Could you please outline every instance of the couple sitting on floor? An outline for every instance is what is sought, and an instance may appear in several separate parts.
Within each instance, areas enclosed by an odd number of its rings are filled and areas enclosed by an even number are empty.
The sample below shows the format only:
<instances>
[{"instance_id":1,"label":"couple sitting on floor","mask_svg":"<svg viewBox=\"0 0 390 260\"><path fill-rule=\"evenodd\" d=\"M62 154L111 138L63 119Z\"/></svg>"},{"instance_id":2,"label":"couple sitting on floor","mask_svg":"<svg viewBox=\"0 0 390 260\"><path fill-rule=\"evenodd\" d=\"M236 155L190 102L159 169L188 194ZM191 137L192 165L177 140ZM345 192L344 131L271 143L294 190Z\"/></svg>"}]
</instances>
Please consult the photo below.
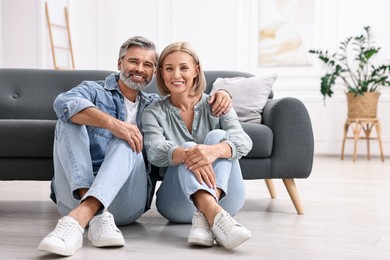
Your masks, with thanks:
<instances>
[{"instance_id":1,"label":"couple sitting on floor","mask_svg":"<svg viewBox=\"0 0 390 260\"><path fill-rule=\"evenodd\" d=\"M213 95L203 94L206 84L204 73L197 54L188 43L179 42L168 45L159 57L153 43L143 37L134 37L129 39L120 47L117 72L100 81L85 81L74 88L58 96L54 103L54 109L59 119L56 126L53 153L55 174L51 184L52 196L62 217L53 231L40 242L38 249L44 251L65 256L72 255L82 247L84 229L88 226L88 238L95 247L125 246L125 240L117 225L127 225L137 220L150 206L153 194L149 175L152 164L160 168L162 182L157 192L156 202L157 210L169 221L181 223L193 223L188 239L189 244L212 246L214 241L228 249L234 248L251 237L251 233L231 217L239 211L245 201L245 189L238 160L252 149L252 141L243 130L231 105L230 94L223 90L218 91ZM142 92L150 83L155 73L162 100L157 94Z\"/></svg>"}]
</instances>

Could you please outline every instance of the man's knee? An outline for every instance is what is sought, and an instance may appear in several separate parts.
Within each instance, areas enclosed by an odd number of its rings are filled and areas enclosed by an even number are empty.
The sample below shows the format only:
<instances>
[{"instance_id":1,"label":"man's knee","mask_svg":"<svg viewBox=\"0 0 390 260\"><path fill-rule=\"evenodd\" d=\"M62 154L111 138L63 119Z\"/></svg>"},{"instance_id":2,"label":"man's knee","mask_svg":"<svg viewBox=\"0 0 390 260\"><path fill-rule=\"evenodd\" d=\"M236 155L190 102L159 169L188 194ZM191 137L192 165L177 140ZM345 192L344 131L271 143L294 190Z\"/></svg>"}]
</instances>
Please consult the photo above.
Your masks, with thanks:
<instances>
[{"instance_id":1,"label":"man's knee","mask_svg":"<svg viewBox=\"0 0 390 260\"><path fill-rule=\"evenodd\" d=\"M145 211L144 210L144 206L142 206L137 209L139 210L134 210L127 212L125 211L124 213L123 211L119 213L117 212L111 212L114 216L114 218L116 225L120 226L132 224L133 223L139 219Z\"/></svg>"},{"instance_id":2,"label":"man's knee","mask_svg":"<svg viewBox=\"0 0 390 260\"><path fill-rule=\"evenodd\" d=\"M195 209L195 207L192 211L187 208L189 207L181 207L176 204L172 204L168 205L166 203L162 203L165 205L160 205L160 204L157 200L156 203L156 207L158 212L166 219L171 222L176 223L181 223L186 224L191 223L192 217L194 213Z\"/></svg>"},{"instance_id":3,"label":"man's knee","mask_svg":"<svg viewBox=\"0 0 390 260\"><path fill-rule=\"evenodd\" d=\"M123 162L124 164L126 159L129 163L130 163L136 167L142 163L144 166L144 161L143 154L132 150L132 149L129 144L125 140L115 137L114 137L107 146L105 154L105 161L108 158L116 160L119 158L123 158Z\"/></svg>"},{"instance_id":4,"label":"man's knee","mask_svg":"<svg viewBox=\"0 0 390 260\"><path fill-rule=\"evenodd\" d=\"M127 151L131 150L131 148L129 144L124 140L116 137L115 137L110 141L109 146L110 147L114 147L116 149L124 149L122 150Z\"/></svg>"},{"instance_id":5,"label":"man's knee","mask_svg":"<svg viewBox=\"0 0 390 260\"><path fill-rule=\"evenodd\" d=\"M84 125L75 124L61 121L62 120L58 120L56 126L56 133L59 134L67 133L70 135L84 135L88 136L86 128L86 126Z\"/></svg>"}]
</instances>

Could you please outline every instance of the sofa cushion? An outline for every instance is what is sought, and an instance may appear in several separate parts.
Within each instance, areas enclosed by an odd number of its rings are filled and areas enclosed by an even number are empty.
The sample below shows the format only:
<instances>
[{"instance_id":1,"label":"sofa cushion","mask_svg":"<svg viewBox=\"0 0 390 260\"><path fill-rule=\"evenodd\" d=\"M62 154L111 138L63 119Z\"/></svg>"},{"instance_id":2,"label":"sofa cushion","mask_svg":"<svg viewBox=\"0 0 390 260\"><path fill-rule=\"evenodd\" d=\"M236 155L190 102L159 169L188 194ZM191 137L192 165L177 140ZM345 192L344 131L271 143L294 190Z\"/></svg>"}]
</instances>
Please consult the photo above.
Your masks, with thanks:
<instances>
[{"instance_id":1,"label":"sofa cushion","mask_svg":"<svg viewBox=\"0 0 390 260\"><path fill-rule=\"evenodd\" d=\"M261 114L271 92L272 87L277 77L276 73L271 75L256 77L248 77L218 78L213 84L211 93L213 93L219 89L226 89L232 96L232 103L238 117L241 122L246 122L261 123Z\"/></svg>"},{"instance_id":2,"label":"sofa cushion","mask_svg":"<svg viewBox=\"0 0 390 260\"><path fill-rule=\"evenodd\" d=\"M57 120L53 107L53 101L60 93L68 90L78 85L84 80L103 80L113 71L71 70L55 70L33 69L0 69L0 119L32 119Z\"/></svg>"},{"instance_id":3,"label":"sofa cushion","mask_svg":"<svg viewBox=\"0 0 390 260\"><path fill-rule=\"evenodd\" d=\"M241 124L244 130L251 138L253 143L253 147L246 157L247 158L268 158L271 156L273 143L273 133L271 129L267 126L262 124L259 124L243 122Z\"/></svg>"},{"instance_id":4,"label":"sofa cushion","mask_svg":"<svg viewBox=\"0 0 390 260\"><path fill-rule=\"evenodd\" d=\"M11 158L15 157L22 158L22 157L29 158L53 158L53 142L56 120L22 120L6 119L4 120L0 120L0 157L6 157Z\"/></svg>"}]
</instances>

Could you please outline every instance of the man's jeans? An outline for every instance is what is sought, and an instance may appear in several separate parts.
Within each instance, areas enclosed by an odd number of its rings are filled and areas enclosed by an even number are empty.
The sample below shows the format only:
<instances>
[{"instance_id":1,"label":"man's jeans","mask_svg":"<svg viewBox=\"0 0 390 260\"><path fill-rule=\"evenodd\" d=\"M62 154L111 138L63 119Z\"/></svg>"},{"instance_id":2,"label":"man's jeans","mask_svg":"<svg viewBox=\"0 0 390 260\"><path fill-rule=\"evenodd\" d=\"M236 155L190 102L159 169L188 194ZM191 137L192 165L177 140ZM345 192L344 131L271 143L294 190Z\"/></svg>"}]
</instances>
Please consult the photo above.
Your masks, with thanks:
<instances>
[{"instance_id":1,"label":"man's jeans","mask_svg":"<svg viewBox=\"0 0 390 260\"><path fill-rule=\"evenodd\" d=\"M193 173L183 164L180 165L168 167L167 171L161 184L157 192L156 205L158 210L164 217L170 221L178 223L191 223L193 215L196 209L191 198L194 193L200 190L207 191L217 199L214 190L209 188L206 184L200 184ZM213 168L216 175L216 180L217 188L220 188L223 192L222 198L218 202L222 208L234 216L240 210L244 203L245 199L245 188L238 160L218 159L213 164ZM205 140L205 144L217 144L225 135L225 131L221 130L213 130L207 136ZM188 142L182 145L184 147L189 147L197 144L192 142Z\"/></svg>"},{"instance_id":2,"label":"man's jeans","mask_svg":"<svg viewBox=\"0 0 390 260\"><path fill-rule=\"evenodd\" d=\"M58 210L63 215L67 215L70 211L78 206L82 200L92 195L103 204L103 208L108 209L114 216L115 221L117 225L123 225L132 223L136 220L144 213L146 203L148 199L148 182L144 159L141 153L133 152L127 142L117 138L112 139L107 147L104 160L97 173L93 171L92 162L90 154L89 138L85 126L63 122L60 119L57 124L56 129L53 153L55 172L52 187L54 193ZM80 199L77 189L87 188L88 192Z\"/></svg>"}]
</instances>

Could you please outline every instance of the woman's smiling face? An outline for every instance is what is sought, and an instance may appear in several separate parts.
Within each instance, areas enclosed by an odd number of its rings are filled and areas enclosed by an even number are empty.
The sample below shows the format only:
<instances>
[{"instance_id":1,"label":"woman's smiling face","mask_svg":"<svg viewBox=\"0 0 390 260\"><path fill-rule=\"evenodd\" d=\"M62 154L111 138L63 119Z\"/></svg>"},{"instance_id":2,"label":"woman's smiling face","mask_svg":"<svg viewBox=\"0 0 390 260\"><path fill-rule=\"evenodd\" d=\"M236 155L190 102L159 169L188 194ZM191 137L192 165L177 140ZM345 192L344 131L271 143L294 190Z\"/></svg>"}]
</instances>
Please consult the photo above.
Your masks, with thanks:
<instances>
[{"instance_id":1,"label":"woman's smiling face","mask_svg":"<svg viewBox=\"0 0 390 260\"><path fill-rule=\"evenodd\" d=\"M167 55L162 65L162 76L164 80L165 84L171 93L185 93L183 92L191 93L194 83L194 78L196 78L198 74L198 68L192 56L185 52L177 51Z\"/></svg>"}]
</instances>

